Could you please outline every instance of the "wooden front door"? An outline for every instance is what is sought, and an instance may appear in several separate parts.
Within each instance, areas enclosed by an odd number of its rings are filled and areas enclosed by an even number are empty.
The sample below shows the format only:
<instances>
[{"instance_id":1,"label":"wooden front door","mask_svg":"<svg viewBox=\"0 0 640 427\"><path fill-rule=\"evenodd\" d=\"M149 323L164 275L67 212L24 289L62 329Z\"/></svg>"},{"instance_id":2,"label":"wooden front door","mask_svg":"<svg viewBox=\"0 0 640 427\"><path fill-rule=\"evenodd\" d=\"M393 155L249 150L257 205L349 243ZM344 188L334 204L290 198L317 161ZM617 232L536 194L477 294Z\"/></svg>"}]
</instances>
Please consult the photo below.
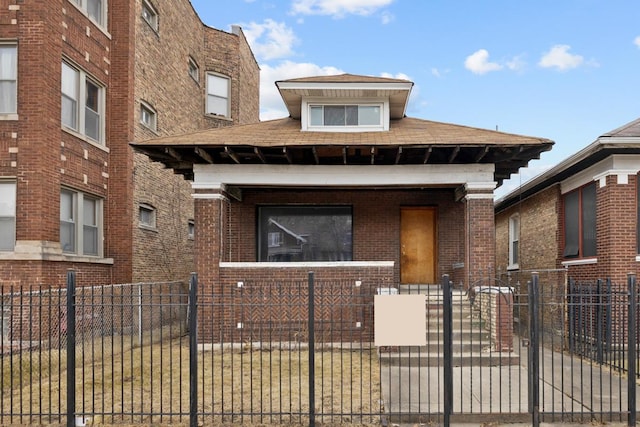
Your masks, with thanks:
<instances>
[{"instance_id":1,"label":"wooden front door","mask_svg":"<svg viewBox=\"0 0 640 427\"><path fill-rule=\"evenodd\" d=\"M406 284L416 283L421 284L431 284L436 283L437 257L437 229L436 208L430 207L403 207L401 211L401 228L400 243L401 247L400 268L401 283Z\"/></svg>"}]
</instances>

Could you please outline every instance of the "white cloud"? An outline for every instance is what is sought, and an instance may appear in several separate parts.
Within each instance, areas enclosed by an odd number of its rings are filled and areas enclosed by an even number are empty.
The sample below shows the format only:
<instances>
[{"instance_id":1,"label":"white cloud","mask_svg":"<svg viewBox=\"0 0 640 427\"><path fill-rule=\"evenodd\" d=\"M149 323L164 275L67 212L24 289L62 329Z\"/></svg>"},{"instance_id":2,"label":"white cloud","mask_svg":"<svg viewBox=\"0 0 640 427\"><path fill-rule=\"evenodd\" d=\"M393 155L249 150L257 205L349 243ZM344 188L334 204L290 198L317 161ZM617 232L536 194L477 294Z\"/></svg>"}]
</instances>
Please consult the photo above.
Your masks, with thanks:
<instances>
[{"instance_id":1,"label":"white cloud","mask_svg":"<svg viewBox=\"0 0 640 427\"><path fill-rule=\"evenodd\" d=\"M292 6L292 13L306 15L329 15L335 18L341 18L348 14L365 16L370 15L380 9L390 5L395 0L294 0Z\"/></svg>"},{"instance_id":2,"label":"white cloud","mask_svg":"<svg viewBox=\"0 0 640 427\"><path fill-rule=\"evenodd\" d=\"M525 61L522 58L522 56L517 56L506 62L506 66L509 70L516 71L520 71L524 69L526 65Z\"/></svg>"},{"instance_id":3,"label":"white cloud","mask_svg":"<svg viewBox=\"0 0 640 427\"><path fill-rule=\"evenodd\" d=\"M262 24L254 22L246 24L241 24L244 33L254 54L259 58L264 60L268 60L287 57L293 55L293 47L298 41L292 29L288 27L285 23L275 21L271 19L266 19Z\"/></svg>"},{"instance_id":4,"label":"white cloud","mask_svg":"<svg viewBox=\"0 0 640 427\"><path fill-rule=\"evenodd\" d=\"M496 71L500 70L504 67L498 63L489 61L489 53L486 49L481 49L466 58L465 63L465 68L466 68L475 74L479 74L481 75L492 71Z\"/></svg>"},{"instance_id":5,"label":"white cloud","mask_svg":"<svg viewBox=\"0 0 640 427\"><path fill-rule=\"evenodd\" d=\"M382 24L385 25L386 25L394 21L395 20L395 16L389 12L388 11L384 11L381 15Z\"/></svg>"},{"instance_id":6,"label":"white cloud","mask_svg":"<svg viewBox=\"0 0 640 427\"><path fill-rule=\"evenodd\" d=\"M261 111L260 116L261 120L268 120L277 118L288 117L288 112L275 85L275 81L285 80L295 78L314 76L343 74L345 72L333 66L321 66L310 63L297 63L290 61L284 61L276 66L261 64L260 85L260 97Z\"/></svg>"},{"instance_id":7,"label":"white cloud","mask_svg":"<svg viewBox=\"0 0 640 427\"><path fill-rule=\"evenodd\" d=\"M634 44L639 48L640 48L640 36L637 36L634 40Z\"/></svg>"},{"instance_id":8,"label":"white cloud","mask_svg":"<svg viewBox=\"0 0 640 427\"><path fill-rule=\"evenodd\" d=\"M584 58L580 55L568 53L571 47L568 45L556 45L543 55L538 64L540 66L544 68L555 68L560 71L566 71L570 69L576 68L584 64Z\"/></svg>"}]
</instances>

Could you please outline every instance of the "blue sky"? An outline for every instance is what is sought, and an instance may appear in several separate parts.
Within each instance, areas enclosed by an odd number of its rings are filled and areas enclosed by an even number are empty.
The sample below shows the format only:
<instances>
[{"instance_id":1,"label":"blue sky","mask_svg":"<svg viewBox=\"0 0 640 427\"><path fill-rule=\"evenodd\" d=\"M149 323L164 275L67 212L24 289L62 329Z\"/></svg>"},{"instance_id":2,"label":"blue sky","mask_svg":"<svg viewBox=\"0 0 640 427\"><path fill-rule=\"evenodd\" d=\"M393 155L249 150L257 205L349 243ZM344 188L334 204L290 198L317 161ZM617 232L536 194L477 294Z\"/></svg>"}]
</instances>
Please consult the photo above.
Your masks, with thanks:
<instances>
[{"instance_id":1,"label":"blue sky","mask_svg":"<svg viewBox=\"0 0 640 427\"><path fill-rule=\"evenodd\" d=\"M261 119L265 120L288 115L273 84L277 80L316 75L346 73L405 78L415 82L407 114L413 117L548 138L557 142L552 150L530 164L521 177L515 176L498 190L498 195L552 166L595 140L600 135L640 117L640 2L636 0L349 0L228 0L223 3L210 0L191 0L203 23L229 32L231 24L241 25L261 68Z\"/></svg>"}]
</instances>

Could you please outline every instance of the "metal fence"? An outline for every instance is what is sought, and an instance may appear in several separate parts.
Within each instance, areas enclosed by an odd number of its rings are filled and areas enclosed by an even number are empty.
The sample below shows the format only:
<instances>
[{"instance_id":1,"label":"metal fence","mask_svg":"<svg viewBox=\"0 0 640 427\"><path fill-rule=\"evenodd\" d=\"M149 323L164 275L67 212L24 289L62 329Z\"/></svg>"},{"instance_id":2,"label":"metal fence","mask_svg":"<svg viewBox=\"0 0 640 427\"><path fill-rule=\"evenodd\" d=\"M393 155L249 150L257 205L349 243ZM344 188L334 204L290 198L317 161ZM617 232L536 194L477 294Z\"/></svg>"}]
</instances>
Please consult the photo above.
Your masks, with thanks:
<instances>
[{"instance_id":1,"label":"metal fence","mask_svg":"<svg viewBox=\"0 0 640 427\"><path fill-rule=\"evenodd\" d=\"M446 275L439 285L414 290L425 297L426 346L374 347L376 284L315 278L312 273L305 281L240 281L221 290L198 286L195 274L190 283L165 283L75 287L75 275L70 271L67 289L23 288L0 288L2 361L0 371L2 378L0 424L174 424L185 425L274 424L338 424L374 425L404 422L498 422L523 421L537 425L543 421L626 421L635 425L638 312L639 300L634 276L626 286L573 284L562 287L561 273L533 274L526 281L497 279L478 282L470 292L452 288Z\"/></svg>"}]
</instances>

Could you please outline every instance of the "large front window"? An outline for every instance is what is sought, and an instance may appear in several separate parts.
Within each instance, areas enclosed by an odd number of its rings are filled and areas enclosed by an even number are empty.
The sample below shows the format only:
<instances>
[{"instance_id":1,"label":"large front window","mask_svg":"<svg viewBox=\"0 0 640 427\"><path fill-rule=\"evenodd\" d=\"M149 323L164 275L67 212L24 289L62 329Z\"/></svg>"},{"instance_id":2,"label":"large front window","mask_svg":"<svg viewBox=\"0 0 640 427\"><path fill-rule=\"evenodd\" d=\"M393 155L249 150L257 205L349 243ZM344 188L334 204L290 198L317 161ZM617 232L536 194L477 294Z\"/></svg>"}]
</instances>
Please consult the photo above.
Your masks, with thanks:
<instances>
[{"instance_id":1,"label":"large front window","mask_svg":"<svg viewBox=\"0 0 640 427\"><path fill-rule=\"evenodd\" d=\"M597 252L596 227L596 184L592 183L566 194L563 199L564 205L564 239L565 243L563 255L567 258L579 258L596 256Z\"/></svg>"},{"instance_id":2,"label":"large front window","mask_svg":"<svg viewBox=\"0 0 640 427\"><path fill-rule=\"evenodd\" d=\"M63 126L86 136L95 141L103 142L104 114L104 88L89 78L86 73L64 62L62 66L61 101L61 121Z\"/></svg>"},{"instance_id":3,"label":"large front window","mask_svg":"<svg viewBox=\"0 0 640 427\"><path fill-rule=\"evenodd\" d=\"M79 192L63 189L60 196L60 241L63 252L73 254L95 256L100 256L102 247L102 200Z\"/></svg>"},{"instance_id":4,"label":"large front window","mask_svg":"<svg viewBox=\"0 0 640 427\"><path fill-rule=\"evenodd\" d=\"M352 209L348 206L265 206L258 209L258 261L263 262L337 261L349 261L353 260L352 247Z\"/></svg>"},{"instance_id":5,"label":"large front window","mask_svg":"<svg viewBox=\"0 0 640 427\"><path fill-rule=\"evenodd\" d=\"M0 114L17 113L17 108L17 46L14 44L0 44Z\"/></svg>"}]
</instances>

